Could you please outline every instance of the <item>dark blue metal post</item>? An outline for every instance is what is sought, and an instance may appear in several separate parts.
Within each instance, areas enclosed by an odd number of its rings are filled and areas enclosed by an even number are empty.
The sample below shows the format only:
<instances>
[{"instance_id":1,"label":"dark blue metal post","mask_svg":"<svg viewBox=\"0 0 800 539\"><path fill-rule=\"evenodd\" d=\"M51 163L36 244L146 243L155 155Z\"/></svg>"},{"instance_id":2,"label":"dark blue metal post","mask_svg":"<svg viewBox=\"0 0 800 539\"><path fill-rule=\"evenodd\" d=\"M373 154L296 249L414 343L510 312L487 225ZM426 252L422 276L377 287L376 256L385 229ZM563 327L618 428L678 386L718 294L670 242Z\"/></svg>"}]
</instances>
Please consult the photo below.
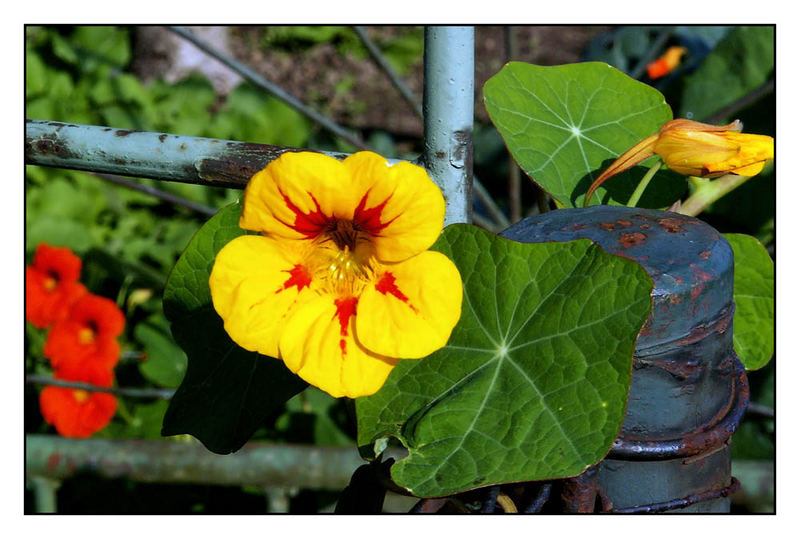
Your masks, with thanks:
<instances>
[{"instance_id":1,"label":"dark blue metal post","mask_svg":"<svg viewBox=\"0 0 800 539\"><path fill-rule=\"evenodd\" d=\"M524 220L508 229L503 236L522 242L562 241L588 237L610 252L640 262L654 281L652 314L639 335L633 361L633 371L627 413L619 435L607 458L592 470L600 488L617 512L654 512L674 509L689 512L729 512L729 496L738 484L731 476L728 442L748 404L748 385L744 369L733 350L733 254L728 242L715 230L698 219L674 213L626 207L596 206L591 208L559 210Z\"/></svg>"}]
</instances>

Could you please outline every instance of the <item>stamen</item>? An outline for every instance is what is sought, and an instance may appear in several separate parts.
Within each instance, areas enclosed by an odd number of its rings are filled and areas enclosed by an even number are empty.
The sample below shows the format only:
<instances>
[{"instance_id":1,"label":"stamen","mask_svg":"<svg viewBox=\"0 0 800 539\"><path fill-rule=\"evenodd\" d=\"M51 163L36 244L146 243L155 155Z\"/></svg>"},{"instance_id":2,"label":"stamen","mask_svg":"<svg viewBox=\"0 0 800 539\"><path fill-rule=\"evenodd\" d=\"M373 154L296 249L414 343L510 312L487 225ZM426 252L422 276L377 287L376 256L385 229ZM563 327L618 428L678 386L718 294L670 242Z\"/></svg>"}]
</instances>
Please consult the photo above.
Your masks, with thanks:
<instances>
[{"instance_id":1,"label":"stamen","mask_svg":"<svg viewBox=\"0 0 800 539\"><path fill-rule=\"evenodd\" d=\"M81 389L76 389L74 390L73 391L73 396L74 398L77 402L82 403L86 401L89 397L89 392L85 390Z\"/></svg>"},{"instance_id":2,"label":"stamen","mask_svg":"<svg viewBox=\"0 0 800 539\"><path fill-rule=\"evenodd\" d=\"M94 341L95 333L92 329L88 327L83 327L85 328L80 329L78 333L78 340L80 344L88 344Z\"/></svg>"}]
</instances>

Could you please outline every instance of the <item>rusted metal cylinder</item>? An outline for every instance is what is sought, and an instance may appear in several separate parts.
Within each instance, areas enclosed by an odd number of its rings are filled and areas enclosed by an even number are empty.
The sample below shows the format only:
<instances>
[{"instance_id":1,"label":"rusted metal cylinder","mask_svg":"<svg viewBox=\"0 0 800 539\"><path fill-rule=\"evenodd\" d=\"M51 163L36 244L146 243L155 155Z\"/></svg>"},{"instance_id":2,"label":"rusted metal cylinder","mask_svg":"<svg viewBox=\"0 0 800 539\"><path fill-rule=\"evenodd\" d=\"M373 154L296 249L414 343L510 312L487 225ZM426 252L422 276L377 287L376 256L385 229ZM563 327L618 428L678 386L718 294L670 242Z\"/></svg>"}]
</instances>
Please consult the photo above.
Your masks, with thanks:
<instances>
[{"instance_id":1,"label":"rusted metal cylinder","mask_svg":"<svg viewBox=\"0 0 800 539\"><path fill-rule=\"evenodd\" d=\"M670 510L711 513L729 512L729 496L738 484L731 477L728 443L747 406L749 393L745 370L733 350L733 255L730 245L714 228L693 217L654 210L599 205L591 208L558 210L524 220L506 230L502 235L520 242L568 241L580 238L592 239L607 251L639 262L654 281L652 313L638 336L633 362L633 373L626 416L617 439L606 459L598 465L598 482L616 512L652 512Z\"/></svg>"}]
</instances>

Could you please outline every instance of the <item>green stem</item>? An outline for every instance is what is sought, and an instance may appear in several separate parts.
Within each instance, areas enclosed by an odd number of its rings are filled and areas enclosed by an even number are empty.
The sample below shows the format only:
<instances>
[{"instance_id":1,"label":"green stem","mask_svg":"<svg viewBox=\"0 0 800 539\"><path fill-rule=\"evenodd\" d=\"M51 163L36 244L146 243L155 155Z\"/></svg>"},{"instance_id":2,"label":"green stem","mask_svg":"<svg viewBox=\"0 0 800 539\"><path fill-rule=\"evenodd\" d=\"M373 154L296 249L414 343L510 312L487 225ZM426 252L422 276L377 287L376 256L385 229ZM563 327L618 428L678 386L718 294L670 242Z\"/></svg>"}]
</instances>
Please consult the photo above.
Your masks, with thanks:
<instances>
[{"instance_id":1,"label":"green stem","mask_svg":"<svg viewBox=\"0 0 800 539\"><path fill-rule=\"evenodd\" d=\"M729 174L712 180L698 181L691 181L695 178L689 178L693 189L690 196L682 204L679 213L692 216L696 216L717 200L742 184L750 178L749 176L742 176L733 174Z\"/></svg>"},{"instance_id":2,"label":"green stem","mask_svg":"<svg viewBox=\"0 0 800 539\"><path fill-rule=\"evenodd\" d=\"M637 186L626 205L628 207L635 207L643 193L657 171L661 168L662 163L659 159L647 172Z\"/></svg>"}]
</instances>

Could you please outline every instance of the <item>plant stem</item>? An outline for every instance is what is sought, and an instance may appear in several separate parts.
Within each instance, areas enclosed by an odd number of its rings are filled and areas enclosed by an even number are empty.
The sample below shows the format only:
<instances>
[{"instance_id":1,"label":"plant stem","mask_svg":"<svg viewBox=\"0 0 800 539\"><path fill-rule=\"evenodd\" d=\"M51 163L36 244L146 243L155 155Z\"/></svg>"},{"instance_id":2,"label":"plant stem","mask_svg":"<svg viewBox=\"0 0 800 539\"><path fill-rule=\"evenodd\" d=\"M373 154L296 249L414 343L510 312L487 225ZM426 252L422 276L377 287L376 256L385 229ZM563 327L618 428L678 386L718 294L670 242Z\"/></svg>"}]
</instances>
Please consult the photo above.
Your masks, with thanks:
<instances>
[{"instance_id":1,"label":"plant stem","mask_svg":"<svg viewBox=\"0 0 800 539\"><path fill-rule=\"evenodd\" d=\"M750 178L749 176L742 176L733 174L729 174L711 181L704 179L706 181L698 181L694 178L690 178L694 190L684 203L682 203L679 213L691 216L696 216L714 202L734 189L738 187Z\"/></svg>"},{"instance_id":2,"label":"plant stem","mask_svg":"<svg viewBox=\"0 0 800 539\"><path fill-rule=\"evenodd\" d=\"M643 177L628 201L626 205L628 207L635 207L646 188L657 171L661 168L662 163L660 160L653 165Z\"/></svg>"}]
</instances>

